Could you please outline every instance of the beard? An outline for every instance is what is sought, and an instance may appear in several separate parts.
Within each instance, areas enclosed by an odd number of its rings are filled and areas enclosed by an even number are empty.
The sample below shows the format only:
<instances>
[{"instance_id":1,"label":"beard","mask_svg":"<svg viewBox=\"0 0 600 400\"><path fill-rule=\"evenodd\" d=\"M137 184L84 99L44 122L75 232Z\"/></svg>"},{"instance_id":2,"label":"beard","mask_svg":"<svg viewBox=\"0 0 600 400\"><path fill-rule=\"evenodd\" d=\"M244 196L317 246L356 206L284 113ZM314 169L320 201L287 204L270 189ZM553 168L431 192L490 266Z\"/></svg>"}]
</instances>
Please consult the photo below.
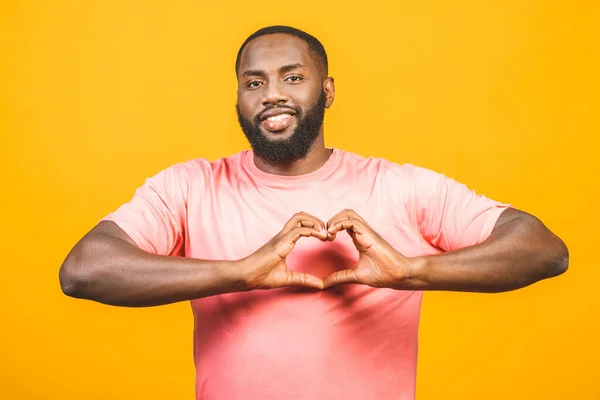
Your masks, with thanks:
<instances>
[{"instance_id":1,"label":"beard","mask_svg":"<svg viewBox=\"0 0 600 400\"><path fill-rule=\"evenodd\" d=\"M246 119L241 114L237 103L236 108L239 123L255 154L257 156L267 163L277 165L288 164L297 161L306 157L314 142L318 136L324 119L326 100L326 95L323 90L315 105L304 114L300 108L289 106L270 107L264 110L275 108L285 108L294 110L297 123L296 127L289 137L285 139L270 139L261 132L260 127L261 120L260 119L261 112L252 120Z\"/></svg>"}]
</instances>

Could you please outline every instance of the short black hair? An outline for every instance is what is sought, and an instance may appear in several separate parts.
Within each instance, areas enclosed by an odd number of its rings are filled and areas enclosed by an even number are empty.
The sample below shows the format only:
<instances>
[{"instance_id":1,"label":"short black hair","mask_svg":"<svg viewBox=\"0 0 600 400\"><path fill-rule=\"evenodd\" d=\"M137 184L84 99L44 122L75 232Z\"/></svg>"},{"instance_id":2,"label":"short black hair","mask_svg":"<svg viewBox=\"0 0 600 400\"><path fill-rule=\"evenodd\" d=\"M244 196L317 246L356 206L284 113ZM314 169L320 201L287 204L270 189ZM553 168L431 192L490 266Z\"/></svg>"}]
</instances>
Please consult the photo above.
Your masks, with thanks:
<instances>
[{"instance_id":1,"label":"short black hair","mask_svg":"<svg viewBox=\"0 0 600 400\"><path fill-rule=\"evenodd\" d=\"M288 26L277 25L275 26L270 26L262 28L248 37L241 46L238 52L235 65L236 77L239 70L239 65L242 52L249 42L258 37L271 34L281 33L295 36L301 39L307 43L309 47L309 50L316 60L318 68L327 76L328 74L328 63L326 51L320 41L313 36L301 30Z\"/></svg>"}]
</instances>

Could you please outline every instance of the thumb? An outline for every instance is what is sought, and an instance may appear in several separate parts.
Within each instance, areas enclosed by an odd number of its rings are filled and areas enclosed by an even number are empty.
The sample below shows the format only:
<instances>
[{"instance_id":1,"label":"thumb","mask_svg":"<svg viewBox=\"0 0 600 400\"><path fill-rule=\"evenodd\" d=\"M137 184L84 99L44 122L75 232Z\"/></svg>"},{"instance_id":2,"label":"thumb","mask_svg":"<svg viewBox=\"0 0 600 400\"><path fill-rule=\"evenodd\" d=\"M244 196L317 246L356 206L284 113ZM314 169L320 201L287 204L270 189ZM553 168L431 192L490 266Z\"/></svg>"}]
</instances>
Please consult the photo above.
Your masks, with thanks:
<instances>
[{"instance_id":1,"label":"thumb","mask_svg":"<svg viewBox=\"0 0 600 400\"><path fill-rule=\"evenodd\" d=\"M356 269L346 269L344 270L336 271L325 278L323 282L323 288L325 288L339 284L354 283L360 283L357 277L356 273Z\"/></svg>"},{"instance_id":2,"label":"thumb","mask_svg":"<svg viewBox=\"0 0 600 400\"><path fill-rule=\"evenodd\" d=\"M283 286L295 286L310 287L316 289L324 289L323 280L313 275L306 273L299 272L288 270L287 273L287 278Z\"/></svg>"}]
</instances>

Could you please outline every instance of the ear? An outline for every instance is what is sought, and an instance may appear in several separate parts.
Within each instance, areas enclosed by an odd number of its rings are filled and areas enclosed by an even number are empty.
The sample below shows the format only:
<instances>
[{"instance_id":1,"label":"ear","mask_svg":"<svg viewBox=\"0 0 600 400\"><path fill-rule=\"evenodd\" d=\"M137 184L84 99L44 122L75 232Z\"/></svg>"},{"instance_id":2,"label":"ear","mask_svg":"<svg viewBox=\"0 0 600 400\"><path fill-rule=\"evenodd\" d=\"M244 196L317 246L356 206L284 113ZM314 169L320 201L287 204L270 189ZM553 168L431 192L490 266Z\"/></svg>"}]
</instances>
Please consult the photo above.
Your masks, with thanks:
<instances>
[{"instance_id":1,"label":"ear","mask_svg":"<svg viewBox=\"0 0 600 400\"><path fill-rule=\"evenodd\" d=\"M333 103L335 95L335 91L334 78L332 77L328 77L324 82L324 86L323 86L326 96L326 103L325 107L330 108Z\"/></svg>"}]
</instances>

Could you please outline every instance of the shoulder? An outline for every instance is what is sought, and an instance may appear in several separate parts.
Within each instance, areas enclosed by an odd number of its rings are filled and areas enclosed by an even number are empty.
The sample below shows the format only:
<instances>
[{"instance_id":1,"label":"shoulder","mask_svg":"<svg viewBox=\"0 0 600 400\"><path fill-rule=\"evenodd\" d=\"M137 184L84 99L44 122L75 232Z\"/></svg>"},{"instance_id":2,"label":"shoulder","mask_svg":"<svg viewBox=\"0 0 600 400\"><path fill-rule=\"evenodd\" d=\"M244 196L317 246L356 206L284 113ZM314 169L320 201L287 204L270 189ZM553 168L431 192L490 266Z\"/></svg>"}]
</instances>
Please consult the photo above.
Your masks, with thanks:
<instances>
[{"instance_id":1,"label":"shoulder","mask_svg":"<svg viewBox=\"0 0 600 400\"><path fill-rule=\"evenodd\" d=\"M209 180L225 171L232 171L237 170L240 166L243 154L246 152L242 151L229 156L216 159L212 161L206 158L195 158L173 164L160 171L156 176L161 176L178 182L184 184L194 181L201 180Z\"/></svg>"},{"instance_id":2,"label":"shoulder","mask_svg":"<svg viewBox=\"0 0 600 400\"><path fill-rule=\"evenodd\" d=\"M371 156L367 157L351 152L339 150L342 154L343 161L347 166L361 170L369 170L377 173L382 179L387 180L401 182L413 182L417 181L424 182L439 181L443 174L437 172L427 168L410 163L403 163L397 162L384 158Z\"/></svg>"}]
</instances>

